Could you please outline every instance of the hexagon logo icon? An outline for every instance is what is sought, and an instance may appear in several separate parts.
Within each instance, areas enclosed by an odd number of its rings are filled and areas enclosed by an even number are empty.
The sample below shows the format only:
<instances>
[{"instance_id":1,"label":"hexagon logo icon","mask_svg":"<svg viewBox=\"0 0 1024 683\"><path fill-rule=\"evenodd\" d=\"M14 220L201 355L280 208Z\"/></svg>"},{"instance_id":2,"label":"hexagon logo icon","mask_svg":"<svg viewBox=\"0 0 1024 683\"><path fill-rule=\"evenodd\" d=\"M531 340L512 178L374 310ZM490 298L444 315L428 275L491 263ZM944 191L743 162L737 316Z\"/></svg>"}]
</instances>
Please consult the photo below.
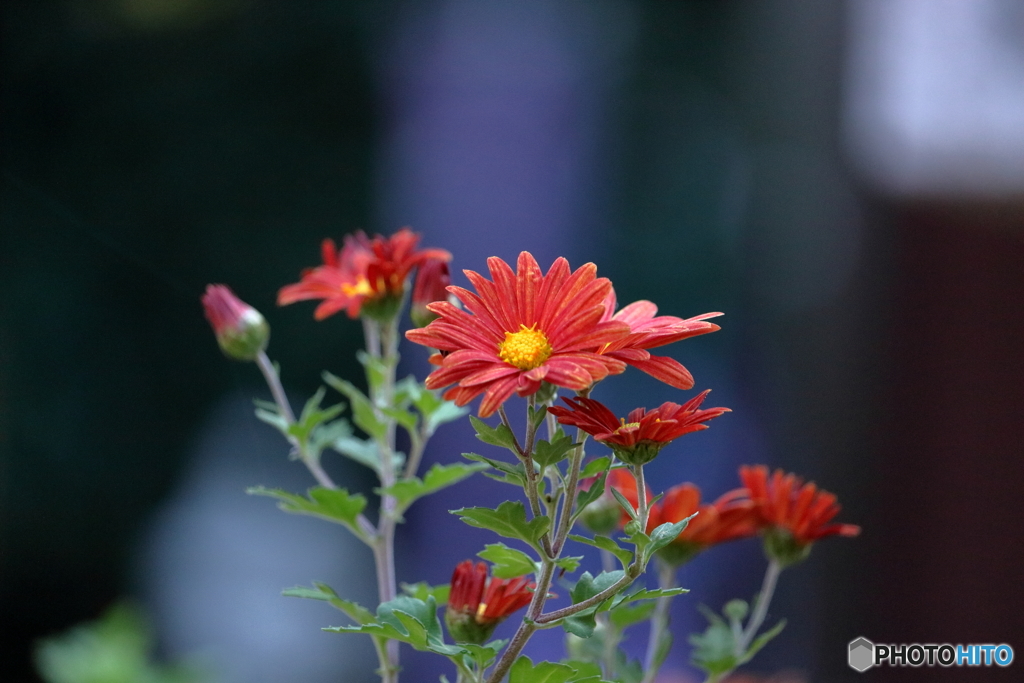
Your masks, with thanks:
<instances>
[{"instance_id":1,"label":"hexagon logo icon","mask_svg":"<svg viewBox=\"0 0 1024 683\"><path fill-rule=\"evenodd\" d=\"M850 642L848 648L848 663L850 667L859 672L863 672L872 667L874 663L874 644L870 641L863 637L860 637Z\"/></svg>"}]
</instances>

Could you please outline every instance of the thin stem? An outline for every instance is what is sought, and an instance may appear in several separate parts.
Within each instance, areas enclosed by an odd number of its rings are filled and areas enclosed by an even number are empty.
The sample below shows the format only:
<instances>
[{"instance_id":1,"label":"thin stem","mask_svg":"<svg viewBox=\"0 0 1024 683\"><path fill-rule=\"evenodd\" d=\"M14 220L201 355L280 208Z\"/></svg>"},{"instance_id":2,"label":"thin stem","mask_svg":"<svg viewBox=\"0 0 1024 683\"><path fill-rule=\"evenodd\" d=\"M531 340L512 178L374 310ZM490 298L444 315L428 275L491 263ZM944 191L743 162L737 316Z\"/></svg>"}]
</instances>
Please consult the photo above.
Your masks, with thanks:
<instances>
[{"instance_id":1,"label":"thin stem","mask_svg":"<svg viewBox=\"0 0 1024 683\"><path fill-rule=\"evenodd\" d=\"M622 577L611 586L590 598L564 608L540 615L534 620L539 624L547 624L564 618L585 610L604 601L618 593L621 589L632 583L641 573L639 565L635 563L630 565Z\"/></svg>"},{"instance_id":2,"label":"thin stem","mask_svg":"<svg viewBox=\"0 0 1024 683\"><path fill-rule=\"evenodd\" d=\"M535 430L532 422L528 417L527 436L527 448L522 448L517 439L514 444L524 467L527 484L525 488L532 512L535 518L543 515L539 498L539 491L537 474L532 456L532 449L535 436ZM540 539L545 554L550 558L558 557L553 553L549 530ZM515 435L503 405L498 410L501 421L512 432L515 440Z\"/></svg>"},{"instance_id":3,"label":"thin stem","mask_svg":"<svg viewBox=\"0 0 1024 683\"><path fill-rule=\"evenodd\" d=\"M504 652L487 679L487 683L499 683L505 676L529 639L538 628L535 622L542 612L554 573L555 565L551 559L543 559L534 594L525 617Z\"/></svg>"},{"instance_id":4,"label":"thin stem","mask_svg":"<svg viewBox=\"0 0 1024 683\"><path fill-rule=\"evenodd\" d=\"M392 405L395 385L395 370L398 360L397 349L398 345L397 318L382 324L364 316L363 321L367 350L370 355L381 360L384 368L384 376L379 386L370 386L370 399L378 418L388 426L382 438L377 439L378 453L380 460L380 477L382 488L387 489L395 484L396 476L394 461L395 421L382 413L381 408ZM397 502L393 495L385 493L381 497L374 551L379 599L381 603L393 601L397 594L397 583L394 552L395 529L397 521ZM382 683L397 683L399 667L399 641L390 640L386 643L389 666L381 668Z\"/></svg>"},{"instance_id":5,"label":"thin stem","mask_svg":"<svg viewBox=\"0 0 1024 683\"><path fill-rule=\"evenodd\" d=\"M601 659L605 678L611 680L615 679L617 672L617 650L622 638L622 633L613 623L609 613L596 614L596 622L602 626L602 650Z\"/></svg>"},{"instance_id":6,"label":"thin stem","mask_svg":"<svg viewBox=\"0 0 1024 683\"><path fill-rule=\"evenodd\" d=\"M285 419L289 426L295 423L295 417L282 385L276 369L265 352L261 351L256 358L257 364L267 383L280 413ZM323 469L317 459L309 457L303 443L295 437L287 436L288 440L299 454L300 458L320 485L325 488L334 489L339 488ZM372 529L372 525L367 521L367 525ZM359 526L363 526L362 521Z\"/></svg>"},{"instance_id":7,"label":"thin stem","mask_svg":"<svg viewBox=\"0 0 1024 683\"><path fill-rule=\"evenodd\" d=\"M741 638L736 644L736 655L741 656L747 649L763 623L765 618L776 587L778 578L783 567L777 560L773 559L769 561L764 578L761 590L757 598L754 610L743 633Z\"/></svg>"},{"instance_id":8,"label":"thin stem","mask_svg":"<svg viewBox=\"0 0 1024 683\"><path fill-rule=\"evenodd\" d=\"M580 473L585 452L585 444L588 434L581 429L577 429L577 434L576 438L579 445L573 449L570 460L568 473L569 477L566 483L561 515L558 521L558 525L553 544L553 549L557 556L561 551L572 526L573 519L580 478Z\"/></svg>"},{"instance_id":9,"label":"thin stem","mask_svg":"<svg viewBox=\"0 0 1024 683\"><path fill-rule=\"evenodd\" d=\"M653 683L660 667L660 662L657 661L661 647L661 642L668 632L669 618L669 608L672 596L661 596L657 601L651 617L651 625L645 658L643 683ZM666 590L676 587L676 567L664 561L656 560L658 571L659 587Z\"/></svg>"}]
</instances>

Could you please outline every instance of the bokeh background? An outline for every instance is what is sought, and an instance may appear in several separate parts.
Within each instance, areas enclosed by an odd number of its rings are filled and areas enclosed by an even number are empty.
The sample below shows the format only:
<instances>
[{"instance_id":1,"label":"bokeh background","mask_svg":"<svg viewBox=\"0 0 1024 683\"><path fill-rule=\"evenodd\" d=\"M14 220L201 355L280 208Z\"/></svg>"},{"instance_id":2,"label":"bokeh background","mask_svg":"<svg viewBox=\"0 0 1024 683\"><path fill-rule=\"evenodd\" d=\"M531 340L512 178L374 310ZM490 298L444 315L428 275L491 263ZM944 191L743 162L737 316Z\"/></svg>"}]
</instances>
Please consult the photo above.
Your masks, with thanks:
<instances>
[{"instance_id":1,"label":"bokeh background","mask_svg":"<svg viewBox=\"0 0 1024 683\"><path fill-rule=\"evenodd\" d=\"M222 358L197 303L206 282L225 282L268 315L273 328L272 352L296 401L316 391L321 369L354 376L359 327L342 316L314 324L309 306L274 307L275 290L318 261L318 242L357 229L388 233L406 224L454 254L456 271L529 249L545 264L563 254L575 265L591 259L615 282L621 303L648 297L673 316L724 310L723 331L669 349L731 414L652 467L657 489L692 479L711 497L734 486L736 465L764 461L802 474L841 496L842 520L863 525L861 538L822 542L807 563L785 573L769 621L786 616L790 626L750 667L766 675L785 670L809 682L859 680L846 664L846 643L861 635L877 642L1006 643L1024 648L1020 492L1024 483L1024 11L1016 0L521 1L9 0L0 4L0 661L5 682L34 681L32 646L132 595L152 616L162 657L196 656L222 681L370 681L369 644L316 630L341 620L323 606L278 597L278 589L322 578L373 601L369 554L327 525L279 514L269 501L244 496L246 485L309 486L271 430L251 417L251 398L265 393L254 368ZM400 580L445 583L453 566L489 541L447 515L447 508L491 500L503 492L477 480L421 507L400 538ZM674 619L683 631L702 627L693 607L756 592L763 563L755 543L716 549L679 577L694 593L675 602ZM609 382L600 397L623 410L679 397L654 381L627 375ZM1012 680L1010 670L875 670L877 681ZM439 433L427 461L451 462L476 443L461 422ZM436 681L442 664L408 654L406 681ZM665 670L676 681L692 675L681 636ZM334 476L368 492L372 483L352 465L331 461ZM405 370L423 372L423 361L409 348ZM560 642L532 650L556 657Z\"/></svg>"}]
</instances>

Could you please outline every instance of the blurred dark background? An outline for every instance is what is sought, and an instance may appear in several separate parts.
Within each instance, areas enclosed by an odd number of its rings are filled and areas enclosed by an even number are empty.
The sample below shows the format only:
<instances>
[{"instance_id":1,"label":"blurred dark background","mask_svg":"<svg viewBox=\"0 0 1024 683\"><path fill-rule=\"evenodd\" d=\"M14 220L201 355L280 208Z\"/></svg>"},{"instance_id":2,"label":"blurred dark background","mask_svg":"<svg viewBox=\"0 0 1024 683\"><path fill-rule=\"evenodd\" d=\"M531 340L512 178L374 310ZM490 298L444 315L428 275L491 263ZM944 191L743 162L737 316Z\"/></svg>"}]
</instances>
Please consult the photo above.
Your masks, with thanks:
<instances>
[{"instance_id":1,"label":"blurred dark background","mask_svg":"<svg viewBox=\"0 0 1024 683\"><path fill-rule=\"evenodd\" d=\"M860 539L822 542L807 563L785 574L772 613L791 624L751 667L766 674L788 668L813 681L855 680L845 660L846 643L859 635L877 642L1023 643L1022 545L1014 542L1024 470L1020 416L1024 398L1024 124L1024 13L1010 0L930 12L923 2L680 1L676 2L273 2L269 0L8 0L0 5L0 654L5 682L33 681L32 643L99 614L122 595L136 595L156 613L164 654L178 656L188 618L167 616L168 582L152 578L177 546L160 541L220 465L244 474L216 496L241 498L236 527L270 505L241 495L245 484L287 482L297 490L307 485L264 426L247 418L247 400L264 392L255 369L221 357L197 300L207 282L225 282L269 317L286 385L301 399L317 389L321 369L354 376L359 326L341 317L314 324L310 307L275 308L275 291L318 260L318 242L359 228L387 234L407 223L455 255L455 268L484 269L483 258L531 249L544 266L561 253L575 265L591 259L615 282L621 304L647 297L673 316L724 310L723 331L670 349L732 414L699 438L688 457L654 463L661 489L692 478L712 497L735 485L735 465L760 461L798 472L841 496L843 521L863 525ZM484 543L446 516L447 500L425 505L406 537L400 579L442 581L461 556L436 558L437 536L469 556ZM756 588L763 561L753 543L708 552L708 570L681 578L703 596L676 605L678 616ZM1010 670L874 670L877 680L1011 680ZM608 401L624 409L679 398L656 383L626 378ZM212 551L175 572L183 590L220 585L188 573L219 558ZM283 581L233 597L240 603L319 576L287 570ZM443 435L427 460L446 461L473 438ZM310 641L318 649L335 647L316 627L339 621L313 605ZM252 562L235 568L237 585L250 586L246 571L273 561L276 546L266 544ZM327 465L366 491L372 484L344 462ZM685 646L671 657L667 672L686 675ZM326 558L362 570L357 550ZM204 515L180 528L203 539ZM439 672L415 669L407 680L436 680Z\"/></svg>"}]
</instances>

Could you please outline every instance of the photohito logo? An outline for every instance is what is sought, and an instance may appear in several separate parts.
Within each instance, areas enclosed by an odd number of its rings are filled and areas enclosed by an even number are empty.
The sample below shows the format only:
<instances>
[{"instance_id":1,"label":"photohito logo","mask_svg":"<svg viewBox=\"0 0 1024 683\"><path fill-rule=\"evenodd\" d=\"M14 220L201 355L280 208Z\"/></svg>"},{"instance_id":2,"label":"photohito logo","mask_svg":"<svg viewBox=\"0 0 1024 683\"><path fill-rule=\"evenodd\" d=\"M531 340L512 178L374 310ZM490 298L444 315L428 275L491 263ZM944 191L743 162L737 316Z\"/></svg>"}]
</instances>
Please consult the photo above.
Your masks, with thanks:
<instances>
[{"instance_id":1,"label":"photohito logo","mask_svg":"<svg viewBox=\"0 0 1024 683\"><path fill-rule=\"evenodd\" d=\"M1012 663L1014 656L1013 648L1007 644L972 644L968 645L956 644L876 644L863 637L858 637L848 644L848 665L858 672L863 672L874 666L885 664L892 666L930 666L939 665L944 667L957 666L994 666L1006 667Z\"/></svg>"}]
</instances>

